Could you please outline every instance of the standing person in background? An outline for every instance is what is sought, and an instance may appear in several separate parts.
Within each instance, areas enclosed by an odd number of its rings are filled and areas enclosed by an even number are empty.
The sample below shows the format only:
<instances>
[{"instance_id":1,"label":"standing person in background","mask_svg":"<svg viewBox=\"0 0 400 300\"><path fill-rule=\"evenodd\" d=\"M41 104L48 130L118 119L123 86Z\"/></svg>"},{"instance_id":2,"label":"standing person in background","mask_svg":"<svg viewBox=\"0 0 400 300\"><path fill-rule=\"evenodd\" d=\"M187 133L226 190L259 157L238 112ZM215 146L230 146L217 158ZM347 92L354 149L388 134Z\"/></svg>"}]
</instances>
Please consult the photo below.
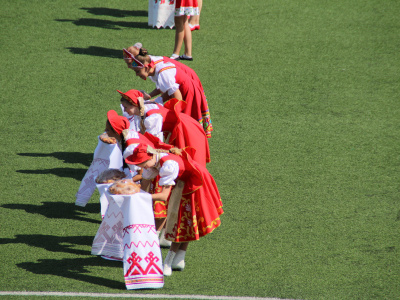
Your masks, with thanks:
<instances>
[{"instance_id":1,"label":"standing person in background","mask_svg":"<svg viewBox=\"0 0 400 300\"><path fill-rule=\"evenodd\" d=\"M199 22L202 6L202 0L198 0L198 2L199 14L197 15L191 16L189 19L189 28L190 26L191 31L196 30L200 30L200 26Z\"/></svg>"},{"instance_id":2,"label":"standing person in background","mask_svg":"<svg viewBox=\"0 0 400 300\"><path fill-rule=\"evenodd\" d=\"M176 30L175 37L175 44L172 56L171 57L172 59L181 60L187 60L192 61L192 38L191 31L188 20L188 16L199 15L198 0L176 0L175 5L175 26ZM184 42L184 54L180 56L181 47Z\"/></svg>"}]
</instances>

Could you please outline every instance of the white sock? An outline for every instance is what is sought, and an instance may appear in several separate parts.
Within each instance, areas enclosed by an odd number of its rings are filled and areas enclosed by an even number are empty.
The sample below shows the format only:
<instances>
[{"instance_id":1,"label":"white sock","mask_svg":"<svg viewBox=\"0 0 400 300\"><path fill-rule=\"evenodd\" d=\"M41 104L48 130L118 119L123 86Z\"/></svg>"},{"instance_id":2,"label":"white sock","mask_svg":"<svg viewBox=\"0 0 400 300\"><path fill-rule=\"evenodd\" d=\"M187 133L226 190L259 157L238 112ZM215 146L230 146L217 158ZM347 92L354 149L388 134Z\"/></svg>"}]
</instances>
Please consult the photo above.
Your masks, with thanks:
<instances>
[{"instance_id":1,"label":"white sock","mask_svg":"<svg viewBox=\"0 0 400 300\"><path fill-rule=\"evenodd\" d=\"M170 58L173 59L177 58L180 56L176 54L172 54Z\"/></svg>"},{"instance_id":2,"label":"white sock","mask_svg":"<svg viewBox=\"0 0 400 300\"><path fill-rule=\"evenodd\" d=\"M187 56L183 54L182 57L187 58L192 58L192 56Z\"/></svg>"}]
</instances>

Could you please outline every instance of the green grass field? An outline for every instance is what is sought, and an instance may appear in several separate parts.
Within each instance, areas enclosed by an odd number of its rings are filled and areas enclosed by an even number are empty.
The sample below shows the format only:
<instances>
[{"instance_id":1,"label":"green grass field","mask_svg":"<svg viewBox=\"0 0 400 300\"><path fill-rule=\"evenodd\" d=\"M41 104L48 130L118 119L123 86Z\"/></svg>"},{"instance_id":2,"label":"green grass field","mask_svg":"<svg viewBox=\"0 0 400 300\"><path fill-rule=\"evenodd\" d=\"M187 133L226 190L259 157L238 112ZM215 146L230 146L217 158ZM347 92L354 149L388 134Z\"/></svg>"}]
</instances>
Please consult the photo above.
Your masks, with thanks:
<instances>
[{"instance_id":1,"label":"green grass field","mask_svg":"<svg viewBox=\"0 0 400 300\"><path fill-rule=\"evenodd\" d=\"M0 291L38 291L209 295L288 298L295 299L400 299L400 53L400 2L395 0L217 1L205 1L201 17L201 30L193 33L193 62L187 62L200 76L207 95L215 132L210 141L212 163L208 167L217 182L224 205L221 227L205 238L191 244L188 251L185 270L165 279L165 287L160 290L126 291L121 264L90 255L91 244L100 222L98 194L94 194L86 208L74 206L76 192L92 158L98 135L103 131L108 109L120 110L117 89L124 91L133 88L151 91L154 87L151 81L141 81L123 64L121 49L139 41L154 54L168 56L172 54L175 30L166 29L157 30L147 26L147 1L119 1L1 0L0 20L1 100L1 126L4 142L0 147L1 176L0 227ZM30 297L4 296L13 299Z\"/></svg>"}]
</instances>

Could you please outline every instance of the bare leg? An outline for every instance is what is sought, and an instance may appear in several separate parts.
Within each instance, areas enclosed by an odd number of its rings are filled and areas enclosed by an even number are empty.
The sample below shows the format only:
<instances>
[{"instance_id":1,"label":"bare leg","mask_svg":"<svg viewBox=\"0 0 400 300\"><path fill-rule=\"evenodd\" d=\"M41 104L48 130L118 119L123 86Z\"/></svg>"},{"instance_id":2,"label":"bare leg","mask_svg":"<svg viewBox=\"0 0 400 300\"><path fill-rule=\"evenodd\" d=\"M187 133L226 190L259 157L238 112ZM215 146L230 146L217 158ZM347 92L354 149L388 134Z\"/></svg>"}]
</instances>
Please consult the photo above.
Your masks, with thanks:
<instances>
[{"instance_id":1,"label":"bare leg","mask_svg":"<svg viewBox=\"0 0 400 300\"><path fill-rule=\"evenodd\" d=\"M189 243L190 242L179 243L173 242L171 246L170 251L172 251L176 253L179 249L180 250L186 251L188 247Z\"/></svg>"},{"instance_id":2,"label":"bare leg","mask_svg":"<svg viewBox=\"0 0 400 300\"><path fill-rule=\"evenodd\" d=\"M155 225L157 230L160 231L161 231L162 228L159 228L163 223L165 219L166 218L156 218L155 221ZM162 227L165 227L165 223L164 226Z\"/></svg>"},{"instance_id":3,"label":"bare leg","mask_svg":"<svg viewBox=\"0 0 400 300\"><path fill-rule=\"evenodd\" d=\"M175 44L173 54L179 55L184 39L185 31L184 33L185 20L185 18L187 22L187 17L185 16L175 16L174 21L175 19L175 26L176 30L175 37Z\"/></svg>"},{"instance_id":4,"label":"bare leg","mask_svg":"<svg viewBox=\"0 0 400 300\"><path fill-rule=\"evenodd\" d=\"M200 15L201 11L202 7L202 2L203 2L202 0L198 0L199 14L199 15L195 15L190 17L189 22L192 26L197 25L199 25Z\"/></svg>"},{"instance_id":5,"label":"bare leg","mask_svg":"<svg viewBox=\"0 0 400 300\"><path fill-rule=\"evenodd\" d=\"M189 57L193 56L192 55L192 35L190 27L189 27L187 18L185 18L184 25L184 36L185 52L184 54Z\"/></svg>"}]
</instances>

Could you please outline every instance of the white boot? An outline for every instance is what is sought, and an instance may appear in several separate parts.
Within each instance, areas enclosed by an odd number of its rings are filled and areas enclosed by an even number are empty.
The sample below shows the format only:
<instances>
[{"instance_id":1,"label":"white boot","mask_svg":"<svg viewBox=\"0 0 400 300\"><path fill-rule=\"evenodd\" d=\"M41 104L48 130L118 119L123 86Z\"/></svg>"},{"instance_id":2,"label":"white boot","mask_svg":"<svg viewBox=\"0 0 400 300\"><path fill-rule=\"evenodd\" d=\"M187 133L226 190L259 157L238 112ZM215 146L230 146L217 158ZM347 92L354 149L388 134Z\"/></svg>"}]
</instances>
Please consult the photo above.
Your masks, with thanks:
<instances>
[{"instance_id":1,"label":"white boot","mask_svg":"<svg viewBox=\"0 0 400 300\"><path fill-rule=\"evenodd\" d=\"M185 265L185 257L186 251L182 250L178 250L172 262L172 264L171 266L173 270L178 270L182 271L184 269Z\"/></svg>"},{"instance_id":2,"label":"white boot","mask_svg":"<svg viewBox=\"0 0 400 300\"><path fill-rule=\"evenodd\" d=\"M171 269L172 262L176 254L176 253L170 250L171 251L168 251L167 255L164 261L163 269L164 276L171 276L172 274L172 267Z\"/></svg>"},{"instance_id":3,"label":"white boot","mask_svg":"<svg viewBox=\"0 0 400 300\"><path fill-rule=\"evenodd\" d=\"M165 239L165 230L164 227L161 231L159 238L160 243L160 247L170 248L170 247L172 243L171 241Z\"/></svg>"}]
</instances>

